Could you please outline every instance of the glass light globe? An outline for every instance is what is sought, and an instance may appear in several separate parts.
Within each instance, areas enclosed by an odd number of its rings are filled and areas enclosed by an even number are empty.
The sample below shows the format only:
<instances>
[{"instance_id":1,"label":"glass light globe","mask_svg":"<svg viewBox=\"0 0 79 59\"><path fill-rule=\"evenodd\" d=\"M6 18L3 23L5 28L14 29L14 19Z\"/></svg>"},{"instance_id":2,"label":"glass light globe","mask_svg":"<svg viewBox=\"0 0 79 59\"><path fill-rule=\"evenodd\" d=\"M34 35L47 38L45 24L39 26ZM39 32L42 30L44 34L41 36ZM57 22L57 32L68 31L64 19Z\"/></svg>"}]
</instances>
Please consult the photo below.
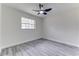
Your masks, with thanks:
<instances>
[{"instance_id":1,"label":"glass light globe","mask_svg":"<svg viewBox=\"0 0 79 59\"><path fill-rule=\"evenodd\" d=\"M45 12L41 11L40 10L40 14L43 14Z\"/></svg>"}]
</instances>

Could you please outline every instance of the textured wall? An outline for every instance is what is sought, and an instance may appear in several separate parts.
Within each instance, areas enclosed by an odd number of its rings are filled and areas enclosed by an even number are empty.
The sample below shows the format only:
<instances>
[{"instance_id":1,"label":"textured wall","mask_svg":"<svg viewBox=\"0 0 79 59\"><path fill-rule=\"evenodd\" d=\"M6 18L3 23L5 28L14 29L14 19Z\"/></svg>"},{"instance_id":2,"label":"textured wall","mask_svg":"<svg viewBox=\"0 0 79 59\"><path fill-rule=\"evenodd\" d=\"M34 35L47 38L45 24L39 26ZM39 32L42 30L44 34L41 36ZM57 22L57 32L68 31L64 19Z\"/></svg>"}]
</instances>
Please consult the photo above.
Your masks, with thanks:
<instances>
[{"instance_id":1,"label":"textured wall","mask_svg":"<svg viewBox=\"0 0 79 59\"><path fill-rule=\"evenodd\" d=\"M61 12L63 13L58 13L54 15L53 14L49 15L45 20L44 18L44 38L45 38L56 41L68 44L78 46L79 48L79 8L75 8L65 11Z\"/></svg>"},{"instance_id":2,"label":"textured wall","mask_svg":"<svg viewBox=\"0 0 79 59\"><path fill-rule=\"evenodd\" d=\"M2 48L8 47L14 45L29 41L41 38L41 33L42 29L41 26L42 20L41 19L37 17L26 13L16 9L8 7L4 5L2 5ZM21 17L26 17L27 18L34 19L36 22L36 29L32 30L32 29L29 30L25 29L27 30L22 30L21 27Z\"/></svg>"}]
</instances>

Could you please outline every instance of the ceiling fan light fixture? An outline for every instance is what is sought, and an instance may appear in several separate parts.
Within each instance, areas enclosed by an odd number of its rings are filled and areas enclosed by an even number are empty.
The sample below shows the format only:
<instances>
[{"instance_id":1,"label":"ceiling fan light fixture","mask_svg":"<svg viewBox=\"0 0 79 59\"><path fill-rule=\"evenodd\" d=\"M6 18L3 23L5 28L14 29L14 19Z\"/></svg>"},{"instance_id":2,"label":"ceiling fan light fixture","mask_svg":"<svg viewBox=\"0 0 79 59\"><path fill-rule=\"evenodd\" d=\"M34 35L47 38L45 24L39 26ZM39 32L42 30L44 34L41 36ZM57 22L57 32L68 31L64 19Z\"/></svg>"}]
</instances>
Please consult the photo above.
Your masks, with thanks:
<instances>
[{"instance_id":1,"label":"ceiling fan light fixture","mask_svg":"<svg viewBox=\"0 0 79 59\"><path fill-rule=\"evenodd\" d=\"M50 8L44 9L43 5L41 4L39 4L39 8L40 9L36 10L33 11L38 12L37 15L41 14L46 15L48 14L46 13L52 10L52 8Z\"/></svg>"},{"instance_id":2,"label":"ceiling fan light fixture","mask_svg":"<svg viewBox=\"0 0 79 59\"><path fill-rule=\"evenodd\" d=\"M40 14L43 14L44 12L45 11L40 11Z\"/></svg>"}]
</instances>

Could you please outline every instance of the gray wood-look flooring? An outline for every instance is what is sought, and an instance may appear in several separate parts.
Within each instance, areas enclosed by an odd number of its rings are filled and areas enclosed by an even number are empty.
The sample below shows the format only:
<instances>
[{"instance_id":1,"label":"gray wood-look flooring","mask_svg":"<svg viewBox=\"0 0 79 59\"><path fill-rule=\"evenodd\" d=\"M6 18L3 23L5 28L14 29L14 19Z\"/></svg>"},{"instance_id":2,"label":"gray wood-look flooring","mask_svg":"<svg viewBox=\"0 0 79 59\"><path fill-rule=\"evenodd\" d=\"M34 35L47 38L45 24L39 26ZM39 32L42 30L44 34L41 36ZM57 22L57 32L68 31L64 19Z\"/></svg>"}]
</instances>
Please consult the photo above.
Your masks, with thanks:
<instances>
[{"instance_id":1,"label":"gray wood-look flooring","mask_svg":"<svg viewBox=\"0 0 79 59\"><path fill-rule=\"evenodd\" d=\"M30 41L32 42L25 43L11 47L4 49L2 51L0 55L3 56L79 56L79 48L72 46L71 46L64 44L56 42L50 40L44 39L37 39L39 40Z\"/></svg>"}]
</instances>

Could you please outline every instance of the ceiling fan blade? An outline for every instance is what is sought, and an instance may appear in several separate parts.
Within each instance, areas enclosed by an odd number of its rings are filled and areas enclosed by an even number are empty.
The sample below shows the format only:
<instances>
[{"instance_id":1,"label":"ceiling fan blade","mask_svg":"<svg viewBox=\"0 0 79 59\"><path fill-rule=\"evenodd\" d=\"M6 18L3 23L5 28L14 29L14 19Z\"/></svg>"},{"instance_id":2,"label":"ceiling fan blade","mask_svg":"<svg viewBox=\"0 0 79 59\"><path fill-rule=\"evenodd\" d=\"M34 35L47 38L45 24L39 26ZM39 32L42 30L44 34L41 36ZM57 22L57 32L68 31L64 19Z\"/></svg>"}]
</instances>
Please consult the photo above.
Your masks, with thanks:
<instances>
[{"instance_id":1,"label":"ceiling fan blade","mask_svg":"<svg viewBox=\"0 0 79 59\"><path fill-rule=\"evenodd\" d=\"M38 12L41 10L34 10L32 11Z\"/></svg>"},{"instance_id":2,"label":"ceiling fan blade","mask_svg":"<svg viewBox=\"0 0 79 59\"><path fill-rule=\"evenodd\" d=\"M47 13L42 13L45 15L47 15Z\"/></svg>"},{"instance_id":3,"label":"ceiling fan blade","mask_svg":"<svg viewBox=\"0 0 79 59\"><path fill-rule=\"evenodd\" d=\"M51 8L43 10L46 12L48 12L53 9Z\"/></svg>"}]
</instances>

